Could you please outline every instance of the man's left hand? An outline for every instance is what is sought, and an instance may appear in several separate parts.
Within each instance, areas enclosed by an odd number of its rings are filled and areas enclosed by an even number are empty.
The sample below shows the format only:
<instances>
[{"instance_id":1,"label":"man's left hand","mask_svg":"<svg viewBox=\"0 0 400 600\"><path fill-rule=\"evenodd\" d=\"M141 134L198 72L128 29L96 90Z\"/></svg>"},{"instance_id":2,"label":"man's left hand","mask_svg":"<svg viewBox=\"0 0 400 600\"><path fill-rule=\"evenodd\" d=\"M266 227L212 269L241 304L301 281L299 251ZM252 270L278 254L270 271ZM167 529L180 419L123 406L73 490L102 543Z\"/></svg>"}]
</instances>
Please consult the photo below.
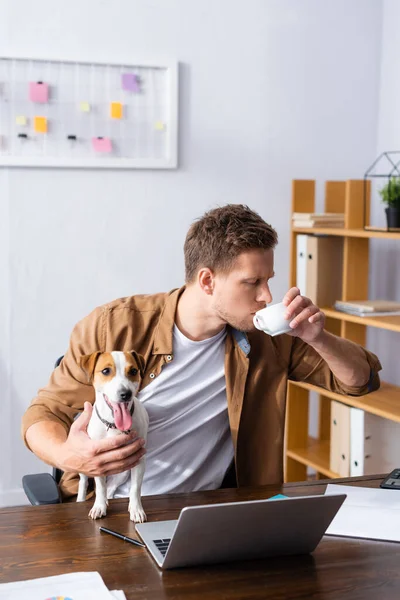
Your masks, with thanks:
<instances>
[{"instance_id":1,"label":"man's left hand","mask_svg":"<svg viewBox=\"0 0 400 600\"><path fill-rule=\"evenodd\" d=\"M283 302L287 307L285 319L291 319L290 326L293 330L288 334L300 338L305 342L310 343L315 342L324 329L325 321L325 314L308 298L301 295L300 291L297 287L293 287L284 295Z\"/></svg>"}]
</instances>

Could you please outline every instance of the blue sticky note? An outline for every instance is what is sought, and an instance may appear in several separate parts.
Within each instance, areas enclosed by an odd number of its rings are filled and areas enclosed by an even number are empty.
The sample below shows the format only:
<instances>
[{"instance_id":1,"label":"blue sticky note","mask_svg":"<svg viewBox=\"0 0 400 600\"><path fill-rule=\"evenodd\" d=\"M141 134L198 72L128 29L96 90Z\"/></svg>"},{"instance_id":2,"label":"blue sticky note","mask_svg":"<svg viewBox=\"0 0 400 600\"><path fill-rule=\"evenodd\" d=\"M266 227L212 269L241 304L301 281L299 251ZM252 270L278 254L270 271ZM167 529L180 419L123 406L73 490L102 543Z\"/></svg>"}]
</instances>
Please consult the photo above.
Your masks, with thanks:
<instances>
[{"instance_id":1,"label":"blue sticky note","mask_svg":"<svg viewBox=\"0 0 400 600\"><path fill-rule=\"evenodd\" d=\"M288 498L287 496L280 494L276 494L278 495L273 496L267 500L272 500L283 499Z\"/></svg>"}]
</instances>

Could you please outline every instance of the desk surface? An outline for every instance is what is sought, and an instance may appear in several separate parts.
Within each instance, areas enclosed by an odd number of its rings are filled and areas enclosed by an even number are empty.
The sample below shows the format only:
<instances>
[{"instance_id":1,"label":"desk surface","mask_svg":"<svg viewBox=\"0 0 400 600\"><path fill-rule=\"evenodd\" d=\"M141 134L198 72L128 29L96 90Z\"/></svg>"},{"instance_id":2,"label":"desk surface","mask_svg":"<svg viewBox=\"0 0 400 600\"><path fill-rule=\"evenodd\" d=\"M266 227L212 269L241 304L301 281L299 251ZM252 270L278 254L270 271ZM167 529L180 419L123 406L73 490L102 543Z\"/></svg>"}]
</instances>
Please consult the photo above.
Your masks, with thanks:
<instances>
[{"instance_id":1,"label":"desk surface","mask_svg":"<svg viewBox=\"0 0 400 600\"><path fill-rule=\"evenodd\" d=\"M140 548L97 531L100 524L135 538L134 525L128 520L127 499L111 501L107 518L94 522L87 517L92 501L79 504L71 503L53 506L4 508L0 510L0 582L28 579L77 571L99 571L109 589L123 589L128 600L141 599L198 599L207 600L230 599L338 599L387 600L400 598L400 544L343 538L324 537L314 553L308 556L277 558L161 572L145 549ZM327 481L296 484L291 483L280 487L273 486L151 497L144 498L143 503L149 520L176 519L182 506L228 501L267 498L277 493L283 493L290 496L324 493ZM333 482L377 487L384 476L378 476L337 480Z\"/></svg>"}]
</instances>

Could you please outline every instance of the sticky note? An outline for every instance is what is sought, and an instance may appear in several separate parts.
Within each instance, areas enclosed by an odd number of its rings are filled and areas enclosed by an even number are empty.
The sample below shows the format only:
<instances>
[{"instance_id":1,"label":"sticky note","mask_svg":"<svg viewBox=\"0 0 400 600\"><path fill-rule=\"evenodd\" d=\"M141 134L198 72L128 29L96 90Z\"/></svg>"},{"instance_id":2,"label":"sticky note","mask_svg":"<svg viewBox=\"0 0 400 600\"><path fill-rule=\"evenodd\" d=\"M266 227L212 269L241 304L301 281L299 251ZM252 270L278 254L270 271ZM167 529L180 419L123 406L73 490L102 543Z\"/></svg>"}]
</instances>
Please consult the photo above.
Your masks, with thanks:
<instances>
[{"instance_id":1,"label":"sticky note","mask_svg":"<svg viewBox=\"0 0 400 600\"><path fill-rule=\"evenodd\" d=\"M80 110L83 112L90 112L90 104L87 102L81 102L79 106L80 106Z\"/></svg>"},{"instance_id":2,"label":"sticky note","mask_svg":"<svg viewBox=\"0 0 400 600\"><path fill-rule=\"evenodd\" d=\"M29 98L32 102L39 103L48 103L48 84L41 82L29 82Z\"/></svg>"},{"instance_id":3,"label":"sticky note","mask_svg":"<svg viewBox=\"0 0 400 600\"><path fill-rule=\"evenodd\" d=\"M27 119L26 117L21 115L16 117L16 124L21 126L25 126L27 123Z\"/></svg>"},{"instance_id":4,"label":"sticky note","mask_svg":"<svg viewBox=\"0 0 400 600\"><path fill-rule=\"evenodd\" d=\"M112 102L110 105L110 114L111 118L117 119L121 119L123 115L123 107L122 103L116 102Z\"/></svg>"},{"instance_id":5,"label":"sticky note","mask_svg":"<svg viewBox=\"0 0 400 600\"><path fill-rule=\"evenodd\" d=\"M38 133L47 133L47 117L35 116L34 119L34 131Z\"/></svg>"},{"instance_id":6,"label":"sticky note","mask_svg":"<svg viewBox=\"0 0 400 600\"><path fill-rule=\"evenodd\" d=\"M92 145L95 152L100 153L110 153L112 150L112 144L110 138L96 137L92 139Z\"/></svg>"},{"instance_id":7,"label":"sticky note","mask_svg":"<svg viewBox=\"0 0 400 600\"><path fill-rule=\"evenodd\" d=\"M165 130L166 127L164 122L160 121L157 121L155 124L155 129L158 130Z\"/></svg>"},{"instance_id":8,"label":"sticky note","mask_svg":"<svg viewBox=\"0 0 400 600\"><path fill-rule=\"evenodd\" d=\"M139 82L138 78L135 74L129 73L125 73L124 75L123 73L121 79L122 87L125 91L139 92Z\"/></svg>"}]
</instances>

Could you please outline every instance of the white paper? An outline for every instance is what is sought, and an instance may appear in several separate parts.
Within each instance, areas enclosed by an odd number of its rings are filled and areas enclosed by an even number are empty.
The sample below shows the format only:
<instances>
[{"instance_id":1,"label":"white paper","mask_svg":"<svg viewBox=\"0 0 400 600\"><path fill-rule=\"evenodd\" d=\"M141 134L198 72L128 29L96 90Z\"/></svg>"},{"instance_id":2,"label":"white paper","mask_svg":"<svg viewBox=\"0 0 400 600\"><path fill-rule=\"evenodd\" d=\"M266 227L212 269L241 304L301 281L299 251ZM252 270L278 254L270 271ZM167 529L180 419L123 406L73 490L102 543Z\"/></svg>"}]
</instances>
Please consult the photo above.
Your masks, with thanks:
<instances>
[{"instance_id":1,"label":"white paper","mask_svg":"<svg viewBox=\"0 0 400 600\"><path fill-rule=\"evenodd\" d=\"M69 598L73 600L110 600L114 598L125 600L125 595L121 591L110 592L104 583L99 573L95 572L83 572L81 573L72 573L44 578L33 579L25 581L0 584L0 600L44 600L48 598L59 597ZM115 596L115 593L123 595Z\"/></svg>"},{"instance_id":2,"label":"white paper","mask_svg":"<svg viewBox=\"0 0 400 600\"><path fill-rule=\"evenodd\" d=\"M110 592L110 594L117 600L126 600L126 597L123 591L121 590L115 590Z\"/></svg>"},{"instance_id":3,"label":"white paper","mask_svg":"<svg viewBox=\"0 0 400 600\"><path fill-rule=\"evenodd\" d=\"M336 494L345 493L347 497L326 532L327 535L333 535L400 542L400 490L387 490L379 488L370 488L329 484L326 489L326 494Z\"/></svg>"}]
</instances>

